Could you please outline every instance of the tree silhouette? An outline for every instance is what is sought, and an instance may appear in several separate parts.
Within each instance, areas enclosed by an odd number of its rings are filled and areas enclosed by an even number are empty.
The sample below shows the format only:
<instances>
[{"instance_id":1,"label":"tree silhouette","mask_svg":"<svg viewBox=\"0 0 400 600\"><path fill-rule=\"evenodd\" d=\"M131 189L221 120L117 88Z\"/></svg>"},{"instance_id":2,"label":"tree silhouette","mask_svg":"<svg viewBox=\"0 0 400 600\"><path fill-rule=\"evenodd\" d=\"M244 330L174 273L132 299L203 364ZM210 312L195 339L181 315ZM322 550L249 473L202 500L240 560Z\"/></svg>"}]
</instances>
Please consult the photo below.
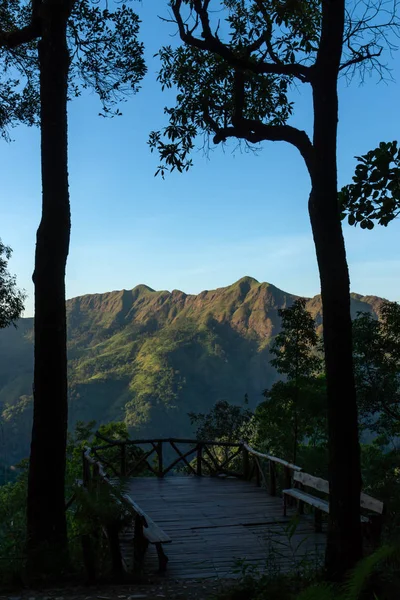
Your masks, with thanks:
<instances>
[{"instance_id":1,"label":"tree silhouette","mask_svg":"<svg viewBox=\"0 0 400 600\"><path fill-rule=\"evenodd\" d=\"M292 0L170 0L171 15L167 20L176 24L183 45L174 49L169 45L158 52L162 62L159 79L163 87L177 86L176 106L164 109L170 122L163 132L151 132L149 146L160 153L161 162L158 170L163 176L167 170L185 170L192 165L190 154L201 135L217 144L233 137L249 145L267 141L284 141L296 147L304 159L311 181L309 211L321 282L328 403L330 507L326 563L330 577L339 578L360 559L362 552L359 503L361 483L356 397L352 358L352 331L350 309L349 277L338 201L337 168L338 79L341 74L351 79L357 71L363 77L367 70L376 71L381 78L388 74L384 59L384 48L393 49L393 35L399 34L399 18L396 13L397 1ZM288 93L299 84L310 85L312 90L313 134L311 138L301 129L287 123L295 108ZM291 170L285 165L285 177Z\"/></svg>"},{"instance_id":2,"label":"tree silhouette","mask_svg":"<svg viewBox=\"0 0 400 600\"><path fill-rule=\"evenodd\" d=\"M65 288L65 271L70 241L70 209L68 184L67 137L67 97L78 96L84 88L93 88L101 99L103 116L119 114L118 103L126 95L137 91L138 84L145 73L142 45L137 40L139 21L137 15L122 3L112 12L107 5L88 0L34 0L27 6L17 0L10 0L0 15L0 44L7 57L22 54L20 68L22 72L31 58L39 70L42 182L42 217L37 233L34 279L35 288L35 320L34 411L29 474L27 516L29 568L34 574L55 572L65 568L68 554L64 497L65 463L68 411ZM36 70L32 69L27 72L27 79Z\"/></svg>"}]
</instances>

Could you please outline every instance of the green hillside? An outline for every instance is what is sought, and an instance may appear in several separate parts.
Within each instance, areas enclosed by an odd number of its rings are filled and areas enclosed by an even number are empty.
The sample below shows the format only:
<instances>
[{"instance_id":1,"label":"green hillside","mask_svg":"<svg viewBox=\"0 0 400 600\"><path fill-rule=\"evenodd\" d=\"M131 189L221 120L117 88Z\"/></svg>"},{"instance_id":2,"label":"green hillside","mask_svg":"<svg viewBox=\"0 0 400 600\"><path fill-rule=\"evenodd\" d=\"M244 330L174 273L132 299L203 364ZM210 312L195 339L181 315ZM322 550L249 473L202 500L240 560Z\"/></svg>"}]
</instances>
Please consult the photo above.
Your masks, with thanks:
<instances>
[{"instance_id":1,"label":"green hillside","mask_svg":"<svg viewBox=\"0 0 400 600\"><path fill-rule=\"evenodd\" d=\"M276 374L269 364L268 347L272 338L279 330L278 309L290 305L296 297L266 283L260 283L246 276L229 287L188 295L180 291L155 291L143 284L129 290L77 297L67 302L69 351L70 401L70 423L95 419L99 424L112 420L124 420L135 436L182 436L191 433L187 412L207 411L218 399L227 399L233 403L240 403L246 392L253 407L261 400L261 391L275 382ZM0 332L0 408L1 414L0 463L10 464L28 454L32 411L32 382L33 374L32 319L22 319L17 330L10 328ZM360 310L378 310L380 299L373 297L366 298L353 294L353 314ZM308 308L320 324L321 320L321 304L318 296L308 301Z\"/></svg>"}]
</instances>

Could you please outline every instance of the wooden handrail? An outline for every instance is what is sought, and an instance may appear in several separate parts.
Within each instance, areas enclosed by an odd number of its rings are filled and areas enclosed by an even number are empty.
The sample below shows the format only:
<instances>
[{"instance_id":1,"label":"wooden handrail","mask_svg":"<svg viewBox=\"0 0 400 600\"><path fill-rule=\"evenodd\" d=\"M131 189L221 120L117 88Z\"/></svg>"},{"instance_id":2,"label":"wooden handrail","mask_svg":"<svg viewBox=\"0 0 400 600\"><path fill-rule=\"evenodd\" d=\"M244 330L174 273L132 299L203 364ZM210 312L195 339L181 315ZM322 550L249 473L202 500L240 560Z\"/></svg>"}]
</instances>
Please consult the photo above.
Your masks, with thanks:
<instances>
[{"instance_id":1,"label":"wooden handrail","mask_svg":"<svg viewBox=\"0 0 400 600\"><path fill-rule=\"evenodd\" d=\"M180 438L168 437L170 438L155 438L147 439L125 440L113 440L102 435L97 432L96 431L95 436L104 441L111 446L128 445L148 444L157 443L175 443L194 444L199 443L212 446L231 447L236 447L238 448L242 446L242 442L230 442L210 440L204 440ZM99 449L107 447L103 445L104 446L99 446ZM92 448L96 450L98 448L94 447Z\"/></svg>"},{"instance_id":2,"label":"wooden handrail","mask_svg":"<svg viewBox=\"0 0 400 600\"><path fill-rule=\"evenodd\" d=\"M291 470L296 471L302 471L302 467L295 465L284 460L269 454L261 453L257 451L250 446L246 442L242 442L244 448L251 454L257 457L262 458L268 459L270 461L280 464L285 467Z\"/></svg>"}]
</instances>

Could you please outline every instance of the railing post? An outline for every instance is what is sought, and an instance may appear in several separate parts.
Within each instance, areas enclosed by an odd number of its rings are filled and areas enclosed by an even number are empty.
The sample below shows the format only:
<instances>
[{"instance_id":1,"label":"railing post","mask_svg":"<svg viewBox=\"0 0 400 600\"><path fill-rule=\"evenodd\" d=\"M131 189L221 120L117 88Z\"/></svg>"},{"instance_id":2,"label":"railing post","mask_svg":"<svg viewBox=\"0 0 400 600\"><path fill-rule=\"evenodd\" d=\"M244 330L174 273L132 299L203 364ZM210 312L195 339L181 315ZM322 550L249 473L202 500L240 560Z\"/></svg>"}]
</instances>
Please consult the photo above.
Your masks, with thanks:
<instances>
[{"instance_id":1,"label":"railing post","mask_svg":"<svg viewBox=\"0 0 400 600\"><path fill-rule=\"evenodd\" d=\"M158 477L163 477L163 448L162 441L159 441L157 444L158 465Z\"/></svg>"},{"instance_id":2,"label":"railing post","mask_svg":"<svg viewBox=\"0 0 400 600\"><path fill-rule=\"evenodd\" d=\"M246 448L243 443L242 450L242 460L243 476L245 480L249 480L250 467L249 462L249 454L247 448Z\"/></svg>"},{"instance_id":3,"label":"railing post","mask_svg":"<svg viewBox=\"0 0 400 600\"><path fill-rule=\"evenodd\" d=\"M119 530L118 521L113 521L108 524L106 528L111 558L112 571L114 576L119 579L123 576L124 570L123 563L118 534Z\"/></svg>"},{"instance_id":4,"label":"railing post","mask_svg":"<svg viewBox=\"0 0 400 600\"><path fill-rule=\"evenodd\" d=\"M196 468L196 472L198 476L202 476L202 445L200 442L197 447L197 455Z\"/></svg>"},{"instance_id":5,"label":"railing post","mask_svg":"<svg viewBox=\"0 0 400 600\"><path fill-rule=\"evenodd\" d=\"M285 489L290 489L292 486L292 482L291 471L289 467L285 467L284 470L284 479ZM287 503L289 507L294 505L295 503L294 499L292 497L288 496L287 501Z\"/></svg>"},{"instance_id":6,"label":"railing post","mask_svg":"<svg viewBox=\"0 0 400 600\"><path fill-rule=\"evenodd\" d=\"M255 460L256 474L256 483L257 487L261 487L261 477L260 468L259 464L257 460Z\"/></svg>"},{"instance_id":7,"label":"railing post","mask_svg":"<svg viewBox=\"0 0 400 600\"><path fill-rule=\"evenodd\" d=\"M121 475L122 477L126 477L127 472L126 455L126 445L123 441L121 444L121 466L120 464Z\"/></svg>"},{"instance_id":8,"label":"railing post","mask_svg":"<svg viewBox=\"0 0 400 600\"><path fill-rule=\"evenodd\" d=\"M291 471L289 467L284 467L285 479L285 488L290 490L292 481L291 475Z\"/></svg>"},{"instance_id":9,"label":"railing post","mask_svg":"<svg viewBox=\"0 0 400 600\"><path fill-rule=\"evenodd\" d=\"M271 460L269 460L269 467L270 487L270 495L272 496L276 496L276 476L275 463Z\"/></svg>"}]
</instances>

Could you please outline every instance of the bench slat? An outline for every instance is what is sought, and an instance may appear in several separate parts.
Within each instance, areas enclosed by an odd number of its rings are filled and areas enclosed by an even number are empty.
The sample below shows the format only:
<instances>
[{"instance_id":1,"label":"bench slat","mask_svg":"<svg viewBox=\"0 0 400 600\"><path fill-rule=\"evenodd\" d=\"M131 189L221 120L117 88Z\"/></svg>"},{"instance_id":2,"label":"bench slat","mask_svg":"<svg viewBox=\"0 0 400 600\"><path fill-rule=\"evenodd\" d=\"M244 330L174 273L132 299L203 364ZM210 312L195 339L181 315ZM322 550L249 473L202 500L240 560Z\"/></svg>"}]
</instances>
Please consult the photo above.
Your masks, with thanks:
<instances>
[{"instance_id":1,"label":"bench slat","mask_svg":"<svg viewBox=\"0 0 400 600\"><path fill-rule=\"evenodd\" d=\"M282 493L290 496L306 503L326 513L329 513L329 502L313 496L309 494L298 489L285 489ZM362 515L360 517L361 522L369 522L369 518Z\"/></svg>"},{"instance_id":2,"label":"bench slat","mask_svg":"<svg viewBox=\"0 0 400 600\"><path fill-rule=\"evenodd\" d=\"M313 476L307 473L301 472L294 472L293 476L293 480L305 486L313 488L324 493L329 494L329 482L321 478ZM360 506L365 509L381 514L383 513L384 507L384 503L362 492L360 496Z\"/></svg>"},{"instance_id":3,"label":"bench slat","mask_svg":"<svg viewBox=\"0 0 400 600\"><path fill-rule=\"evenodd\" d=\"M307 493L297 489L285 489L282 493L290 496L313 506L323 511L324 512L329 513L329 502L319 498L317 498Z\"/></svg>"}]
</instances>

